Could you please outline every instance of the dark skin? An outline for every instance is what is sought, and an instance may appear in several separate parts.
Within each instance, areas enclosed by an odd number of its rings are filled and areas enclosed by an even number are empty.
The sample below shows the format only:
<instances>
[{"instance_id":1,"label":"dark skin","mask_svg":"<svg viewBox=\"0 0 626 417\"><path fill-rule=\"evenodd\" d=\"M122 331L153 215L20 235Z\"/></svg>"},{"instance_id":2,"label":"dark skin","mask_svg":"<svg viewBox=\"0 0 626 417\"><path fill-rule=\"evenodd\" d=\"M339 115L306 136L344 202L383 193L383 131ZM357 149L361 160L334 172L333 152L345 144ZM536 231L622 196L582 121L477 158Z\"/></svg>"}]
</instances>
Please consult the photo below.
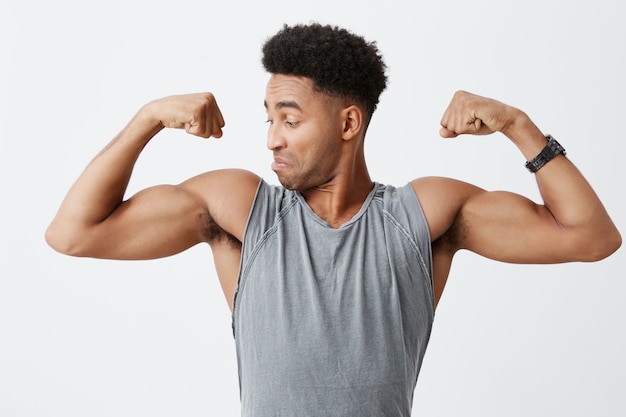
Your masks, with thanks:
<instances>
[{"instance_id":1,"label":"dark skin","mask_svg":"<svg viewBox=\"0 0 626 417\"><path fill-rule=\"evenodd\" d=\"M175 254L199 243L208 243L212 249L218 275L228 304L231 309L237 278L244 230L260 178L249 171L233 169L206 172L177 185L160 185L143 190L125 201L124 194L137 158L150 139L164 128L179 128L202 138L221 137L224 121L214 96L210 92L162 98L144 106L123 130L87 167L69 191L46 233L47 242L57 251L71 255L113 259L151 259ZM593 189L570 161L560 154L535 174L544 204L537 204L522 196L506 192L489 192L470 184L447 178L425 177L410 182L419 198L428 222L432 241L435 295L437 303L443 292L454 254L463 248L494 260L517 263L555 263L575 261L595 261L610 255L621 245L621 237ZM367 168L363 147L368 116L358 103L317 92L309 78L274 74L268 82L265 101L269 124L267 145L274 155L273 169L285 187L300 190L313 211L334 227L339 227L357 213L373 186ZM486 135L497 131L503 133L529 161L547 144L543 134L522 111L494 100L458 91L441 119L441 137L451 138L464 134Z\"/></svg>"}]
</instances>

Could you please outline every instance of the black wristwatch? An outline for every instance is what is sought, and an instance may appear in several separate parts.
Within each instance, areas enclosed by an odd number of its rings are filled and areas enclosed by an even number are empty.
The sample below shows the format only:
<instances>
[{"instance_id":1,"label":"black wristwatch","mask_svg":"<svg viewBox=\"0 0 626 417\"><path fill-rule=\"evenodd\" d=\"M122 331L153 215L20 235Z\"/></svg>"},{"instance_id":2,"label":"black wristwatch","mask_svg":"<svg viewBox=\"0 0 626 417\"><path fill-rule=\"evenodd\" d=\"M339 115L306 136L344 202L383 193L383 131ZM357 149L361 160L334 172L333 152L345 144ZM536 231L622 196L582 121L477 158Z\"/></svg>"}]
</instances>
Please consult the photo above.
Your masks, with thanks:
<instances>
[{"instance_id":1,"label":"black wristwatch","mask_svg":"<svg viewBox=\"0 0 626 417\"><path fill-rule=\"evenodd\" d=\"M526 167L531 173L535 173L541 168L548 162L556 156L560 154L566 155L566 151L559 143L556 139L549 134L544 135L548 142L544 148L536 157L531 160L526 162Z\"/></svg>"}]
</instances>

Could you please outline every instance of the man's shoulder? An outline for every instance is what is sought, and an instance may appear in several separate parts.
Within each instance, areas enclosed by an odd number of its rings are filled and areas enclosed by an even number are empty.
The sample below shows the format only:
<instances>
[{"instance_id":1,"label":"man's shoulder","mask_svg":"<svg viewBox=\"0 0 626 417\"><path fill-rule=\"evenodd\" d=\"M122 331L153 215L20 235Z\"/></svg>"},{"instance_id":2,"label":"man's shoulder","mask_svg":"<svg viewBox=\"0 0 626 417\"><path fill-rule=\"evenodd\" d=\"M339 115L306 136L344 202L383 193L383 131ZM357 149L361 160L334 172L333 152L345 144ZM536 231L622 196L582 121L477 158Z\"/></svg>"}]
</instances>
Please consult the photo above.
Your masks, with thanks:
<instances>
[{"instance_id":1,"label":"man's shoulder","mask_svg":"<svg viewBox=\"0 0 626 417\"><path fill-rule=\"evenodd\" d=\"M202 198L208 198L213 199L220 198L237 198L250 195L254 196L261 180L259 176L250 171L236 168L229 168L203 172L181 183L182 187L196 194Z\"/></svg>"},{"instance_id":2,"label":"man's shoulder","mask_svg":"<svg viewBox=\"0 0 626 417\"><path fill-rule=\"evenodd\" d=\"M430 228L431 236L434 240L450 229L457 218L458 214L465 203L472 196L486 191L478 187L463 181L446 177L430 176L413 179L410 183L419 200Z\"/></svg>"},{"instance_id":3,"label":"man's shoulder","mask_svg":"<svg viewBox=\"0 0 626 417\"><path fill-rule=\"evenodd\" d=\"M202 173L191 178L181 184L182 188L193 195L206 207L206 214L217 226L241 241L248 216L261 180L259 176L249 171L241 169L222 169Z\"/></svg>"},{"instance_id":4,"label":"man's shoulder","mask_svg":"<svg viewBox=\"0 0 626 417\"><path fill-rule=\"evenodd\" d=\"M439 199L452 194L462 198L475 192L482 191L479 187L464 181L448 177L438 176L425 176L423 177L415 178L409 182L413 189L420 199L426 198L427 199L432 198Z\"/></svg>"},{"instance_id":5,"label":"man's shoulder","mask_svg":"<svg viewBox=\"0 0 626 417\"><path fill-rule=\"evenodd\" d=\"M199 179L205 181L213 181L217 179L226 180L230 182L253 182L258 184L260 177L256 174L248 170L239 168L223 168L204 172L193 177L189 180Z\"/></svg>"}]
</instances>

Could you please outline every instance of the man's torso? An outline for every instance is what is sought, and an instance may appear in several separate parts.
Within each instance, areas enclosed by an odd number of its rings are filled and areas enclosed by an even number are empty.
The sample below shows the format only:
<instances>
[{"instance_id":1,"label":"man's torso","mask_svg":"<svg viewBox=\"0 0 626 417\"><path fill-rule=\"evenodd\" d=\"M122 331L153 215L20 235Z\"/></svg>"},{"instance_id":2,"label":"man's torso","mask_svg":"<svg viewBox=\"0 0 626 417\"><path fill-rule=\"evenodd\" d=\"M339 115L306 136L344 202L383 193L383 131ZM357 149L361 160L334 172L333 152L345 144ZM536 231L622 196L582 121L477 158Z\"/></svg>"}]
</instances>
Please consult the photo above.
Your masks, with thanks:
<instances>
[{"instance_id":1,"label":"man's torso","mask_svg":"<svg viewBox=\"0 0 626 417\"><path fill-rule=\"evenodd\" d=\"M310 209L300 194L261 183L250 216L243 244L238 287L233 314L233 321L238 357L243 415L265 416L296 415L409 415L414 387L430 332L434 311L430 241L427 224L415 195L409 185L398 189L377 184L354 219L337 229L331 228Z\"/></svg>"}]
</instances>

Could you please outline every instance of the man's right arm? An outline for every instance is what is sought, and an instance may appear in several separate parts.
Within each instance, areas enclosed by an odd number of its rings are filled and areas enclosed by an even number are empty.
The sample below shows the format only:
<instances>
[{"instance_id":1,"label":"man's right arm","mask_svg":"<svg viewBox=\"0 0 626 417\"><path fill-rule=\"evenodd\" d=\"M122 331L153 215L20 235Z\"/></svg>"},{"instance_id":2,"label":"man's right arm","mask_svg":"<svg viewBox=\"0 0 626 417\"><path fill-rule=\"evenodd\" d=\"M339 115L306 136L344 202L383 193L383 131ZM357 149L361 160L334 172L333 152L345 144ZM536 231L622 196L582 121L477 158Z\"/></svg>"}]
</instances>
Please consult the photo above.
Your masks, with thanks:
<instances>
[{"instance_id":1,"label":"man's right arm","mask_svg":"<svg viewBox=\"0 0 626 417\"><path fill-rule=\"evenodd\" d=\"M172 255L201 242L209 242L210 230L216 226L238 239L242 239L246 220L255 194L259 179L256 175L242 170L227 170L208 172L176 185L163 185L147 188L125 201L124 196L134 165L144 146L164 127L183 128L189 133L202 137L221 137L224 121L213 96L209 93L172 96L145 105L112 142L92 160L68 192L46 233L46 240L55 250L69 255L116 259L149 259Z\"/></svg>"}]
</instances>

